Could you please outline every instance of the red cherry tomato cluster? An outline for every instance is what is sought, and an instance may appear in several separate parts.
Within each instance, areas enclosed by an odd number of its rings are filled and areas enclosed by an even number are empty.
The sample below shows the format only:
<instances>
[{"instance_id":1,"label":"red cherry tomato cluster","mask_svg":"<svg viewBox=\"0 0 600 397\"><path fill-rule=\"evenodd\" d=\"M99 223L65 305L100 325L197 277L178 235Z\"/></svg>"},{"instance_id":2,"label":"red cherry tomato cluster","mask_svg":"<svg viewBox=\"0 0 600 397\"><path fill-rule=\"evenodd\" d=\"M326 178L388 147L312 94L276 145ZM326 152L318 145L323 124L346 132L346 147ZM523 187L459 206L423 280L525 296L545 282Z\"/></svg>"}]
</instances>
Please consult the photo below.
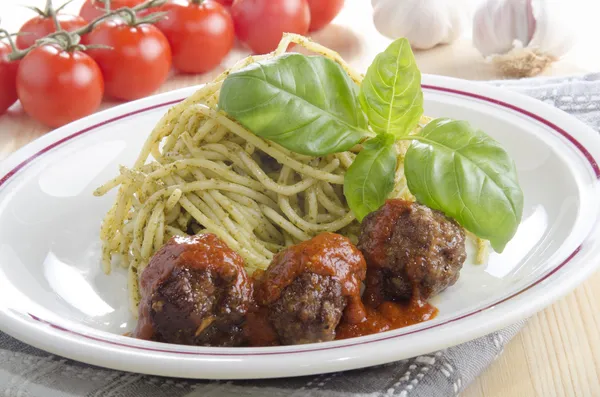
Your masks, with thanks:
<instances>
[{"instance_id":1,"label":"red cherry tomato cluster","mask_svg":"<svg viewBox=\"0 0 600 397\"><path fill-rule=\"evenodd\" d=\"M25 22L16 38L15 51L5 42L0 41L0 115L19 99L29 116L51 127L57 127L86 116L97 110L104 96L125 100L132 100L146 96L157 90L168 77L171 67L182 73L204 73L218 66L233 48L236 38L255 53L265 53L275 49L284 32L303 34L323 28L337 15L343 6L344 0L167 0L166 4L156 5L157 0L112 0L107 5L106 0L86 0L77 16L53 10L50 1L44 11L36 9L39 15ZM26 54L17 61L10 61L8 56L11 52ZM112 17L106 17L106 12L111 12ZM57 22L62 31L57 33ZM155 18L160 11L162 18Z\"/></svg>"},{"instance_id":2,"label":"red cherry tomato cluster","mask_svg":"<svg viewBox=\"0 0 600 397\"><path fill-rule=\"evenodd\" d=\"M158 89L168 77L171 67L171 50L167 39L159 29L142 18L138 18L130 7L141 4L144 0L112 0L111 9L115 10L126 9L102 19L96 19L104 16L104 11L93 8L100 5L100 0L88 0L81 9L81 16L56 13L49 1L46 11L37 10L39 15L23 24L15 43L24 55L19 61L9 61L8 56L12 51L8 44L0 41L0 115L19 99L26 113L35 119L51 127L58 127L91 114L97 110L104 96L125 100L133 100L149 95ZM96 20L92 25L84 18ZM56 32L58 24L63 32Z\"/></svg>"}]
</instances>

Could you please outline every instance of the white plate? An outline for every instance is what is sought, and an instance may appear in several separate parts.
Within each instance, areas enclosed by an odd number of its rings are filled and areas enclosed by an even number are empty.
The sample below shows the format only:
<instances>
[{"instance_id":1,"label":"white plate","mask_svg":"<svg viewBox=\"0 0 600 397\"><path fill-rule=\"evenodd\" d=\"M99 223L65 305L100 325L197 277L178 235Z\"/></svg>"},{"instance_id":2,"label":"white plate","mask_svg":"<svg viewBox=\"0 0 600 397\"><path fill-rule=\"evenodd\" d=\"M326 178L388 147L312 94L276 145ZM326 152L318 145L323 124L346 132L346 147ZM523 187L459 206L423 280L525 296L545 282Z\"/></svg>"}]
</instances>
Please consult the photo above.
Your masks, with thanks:
<instances>
[{"instance_id":1,"label":"white plate","mask_svg":"<svg viewBox=\"0 0 600 397\"><path fill-rule=\"evenodd\" d=\"M596 132L561 111L514 93L459 80L426 76L424 82L427 115L466 119L498 139L515 159L525 196L524 217L516 236L502 255L493 254L486 266L465 265L458 283L432 301L441 310L435 320L398 330L354 339L318 344L269 348L208 348L170 345L133 339L121 335L135 326L127 310L125 272L115 271L108 277L100 271L99 225L114 196L94 198L91 191L116 174L119 164L131 165L149 131L168 107L195 91L193 87L149 98L96 114L50 133L17 152L0 166L0 225L0 329L38 348L80 361L116 369L167 376L226 379L295 376L364 367L419 355L477 338L533 314L581 283L600 264L598 224L600 205L599 176L600 138Z\"/></svg>"}]
</instances>

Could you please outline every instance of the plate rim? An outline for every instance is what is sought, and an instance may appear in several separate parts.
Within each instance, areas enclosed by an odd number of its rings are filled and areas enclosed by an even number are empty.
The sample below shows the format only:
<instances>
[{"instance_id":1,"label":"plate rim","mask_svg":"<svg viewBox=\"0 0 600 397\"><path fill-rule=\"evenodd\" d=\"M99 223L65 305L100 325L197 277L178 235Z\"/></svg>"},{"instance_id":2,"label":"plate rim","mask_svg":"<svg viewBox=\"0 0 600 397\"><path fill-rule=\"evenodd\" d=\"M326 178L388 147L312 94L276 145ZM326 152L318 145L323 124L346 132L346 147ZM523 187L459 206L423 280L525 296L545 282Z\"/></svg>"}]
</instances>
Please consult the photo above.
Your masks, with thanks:
<instances>
[{"instance_id":1,"label":"plate rim","mask_svg":"<svg viewBox=\"0 0 600 397\"><path fill-rule=\"evenodd\" d=\"M127 348L127 354L136 355L128 349L143 350L136 352L141 358L149 352L165 355L181 355L217 357L258 357L297 354L302 355L338 349L357 348L366 344L380 344L392 339L397 339L417 333L428 334L436 328L454 326L465 318L474 317L531 290L552 277L573 259L580 261L584 257L578 258L582 249L597 228L597 223L578 248L562 262L519 291L482 308L476 309L430 326L412 330L396 330L369 337L355 338L353 342L341 341L326 343L314 348L287 347L273 348L235 348L236 352L214 352L233 349L192 347L165 350L144 346L144 344L174 346L143 341L135 344L118 343L112 340L120 337L98 330L94 333L107 334L113 338L101 339L93 335L76 332L29 314L37 326L32 326L32 322L14 316L4 308L0 308L0 329L32 345L63 356L98 365L98 359L86 360L84 355L71 353L68 346L62 349L34 337L35 331L57 336L56 332L71 333L64 338L76 344L85 344L81 338L112 344L112 348ZM424 89L471 97L483 101L493 103L526 115L558 132L570 141L587 159L597 179L600 179L600 170L597 159L576 139L564 129L557 124L527 109L544 109L552 114L552 118L567 117L565 123L573 124L585 134L596 133L588 126L558 109L526 96L487 85L445 77L424 75ZM43 148L19 163L0 179L0 188L36 158L70 140L99 127L134 115L174 104L184 99L199 86L179 89L115 107L88 117L51 132L21 148L1 163L0 172L9 164L31 152L41 144ZM457 335L453 344L479 337L519 318L523 318L564 295L586 278L599 264L586 266L583 271L569 278L570 282L550 293L540 294L524 308L507 313L503 317L462 335ZM512 102L522 102L518 106L511 103L480 94L482 92L510 98ZM112 360L107 367L132 371L131 367L119 367ZM135 371L161 375L165 372L142 371L138 367ZM341 369L357 368L356 363ZM328 372L320 370L301 374ZM227 376L222 379L233 379L237 376ZM256 352L267 349L273 350L268 352ZM590 256L591 252L585 252L585 257ZM179 95L182 99L172 100ZM597 145L600 139L594 137ZM48 333L48 325L53 331ZM101 346L100 351L107 350ZM597 245L593 251L598 251ZM331 368L335 371L341 368Z\"/></svg>"}]
</instances>

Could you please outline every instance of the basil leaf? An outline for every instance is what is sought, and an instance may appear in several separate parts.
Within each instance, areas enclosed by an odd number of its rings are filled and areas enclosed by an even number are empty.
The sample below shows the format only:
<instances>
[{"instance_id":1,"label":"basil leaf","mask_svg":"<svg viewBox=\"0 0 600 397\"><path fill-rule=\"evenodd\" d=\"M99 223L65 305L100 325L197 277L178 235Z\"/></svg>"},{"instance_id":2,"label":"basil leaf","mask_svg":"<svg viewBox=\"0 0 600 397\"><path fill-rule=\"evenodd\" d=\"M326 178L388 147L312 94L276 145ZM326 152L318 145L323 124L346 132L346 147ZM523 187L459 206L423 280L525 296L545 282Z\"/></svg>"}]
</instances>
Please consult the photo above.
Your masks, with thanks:
<instances>
[{"instance_id":1,"label":"basil leaf","mask_svg":"<svg viewBox=\"0 0 600 397\"><path fill-rule=\"evenodd\" d=\"M321 56L306 56L299 54L286 54L273 59L255 63L228 76L221 87L219 107L229 115L255 134L266 139L273 141L294 152L307 155L317 156L346 151L368 135L366 118L360 107L358 100L358 87L338 64L331 60Z\"/></svg>"},{"instance_id":2,"label":"basil leaf","mask_svg":"<svg viewBox=\"0 0 600 397\"><path fill-rule=\"evenodd\" d=\"M518 183L514 162L500 144L481 131L473 128L466 122L441 118L430 122L415 138L407 151L405 158L405 174L409 189L419 202L435 209L440 210L479 237L490 241L495 251L501 252L514 235L521 220L523 208L523 193Z\"/></svg>"},{"instance_id":3,"label":"basil leaf","mask_svg":"<svg viewBox=\"0 0 600 397\"><path fill-rule=\"evenodd\" d=\"M409 43L407 39L403 38L395 41L382 53L378 54L372 64L368 69L362 85L359 98L362 108L367 115L371 128L378 134L389 133L399 137L405 136L416 127L423 112L423 95L421 87L421 76Z\"/></svg>"},{"instance_id":4,"label":"basil leaf","mask_svg":"<svg viewBox=\"0 0 600 397\"><path fill-rule=\"evenodd\" d=\"M384 203L394 186L394 180L398 154L394 145L395 138L391 135L385 134L367 141L364 148L358 155L347 171L344 181L344 194L349 206L360 222L366 215L380 208Z\"/></svg>"}]
</instances>

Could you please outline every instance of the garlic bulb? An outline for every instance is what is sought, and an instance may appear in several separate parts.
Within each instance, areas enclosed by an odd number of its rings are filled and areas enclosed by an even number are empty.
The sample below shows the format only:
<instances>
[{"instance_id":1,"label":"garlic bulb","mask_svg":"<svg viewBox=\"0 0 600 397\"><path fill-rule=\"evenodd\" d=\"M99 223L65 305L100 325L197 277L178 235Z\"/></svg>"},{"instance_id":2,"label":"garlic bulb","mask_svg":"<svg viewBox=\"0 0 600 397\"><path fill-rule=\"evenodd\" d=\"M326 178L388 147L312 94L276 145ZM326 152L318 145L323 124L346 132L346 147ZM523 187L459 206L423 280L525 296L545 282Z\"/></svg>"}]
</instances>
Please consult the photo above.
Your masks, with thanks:
<instances>
[{"instance_id":1,"label":"garlic bulb","mask_svg":"<svg viewBox=\"0 0 600 397\"><path fill-rule=\"evenodd\" d=\"M523 77L532 76L541 72L551 63L567 53L573 45L573 35L567 21L575 23L574 19L569 18L568 14L574 7L567 1L543 0L485 0L475 12L473 24L473 42L475 46L483 55L506 75L513 77Z\"/></svg>"},{"instance_id":2,"label":"garlic bulb","mask_svg":"<svg viewBox=\"0 0 600 397\"><path fill-rule=\"evenodd\" d=\"M470 0L371 0L374 11L374 22L377 29L380 33L392 39L406 37L414 49L428 49L440 44L450 43L458 38L468 23L471 15Z\"/></svg>"}]
</instances>

